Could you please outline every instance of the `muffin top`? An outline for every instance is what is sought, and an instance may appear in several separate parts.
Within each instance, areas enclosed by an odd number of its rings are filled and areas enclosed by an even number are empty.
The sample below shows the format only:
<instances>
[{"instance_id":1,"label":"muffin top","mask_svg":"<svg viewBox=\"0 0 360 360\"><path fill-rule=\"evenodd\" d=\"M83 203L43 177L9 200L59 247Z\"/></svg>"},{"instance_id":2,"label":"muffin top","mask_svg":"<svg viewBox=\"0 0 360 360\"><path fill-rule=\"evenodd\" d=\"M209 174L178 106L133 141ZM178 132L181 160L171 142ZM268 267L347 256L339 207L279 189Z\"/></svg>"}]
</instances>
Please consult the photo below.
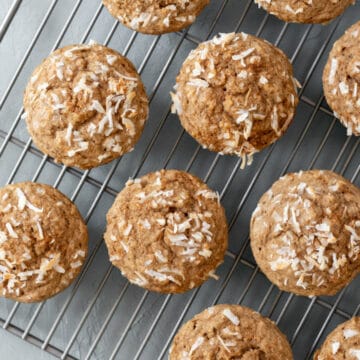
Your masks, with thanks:
<instances>
[{"instance_id":1,"label":"muffin top","mask_svg":"<svg viewBox=\"0 0 360 360\"><path fill-rule=\"evenodd\" d=\"M36 68L25 91L24 102L27 126L35 144L44 152L64 164L81 168L91 168L108 162L131 150L141 135L148 112L148 103L143 85L140 78L132 64L128 60L112 49L96 44L89 45L71 45L55 51Z\"/></svg>"},{"instance_id":2,"label":"muffin top","mask_svg":"<svg viewBox=\"0 0 360 360\"><path fill-rule=\"evenodd\" d=\"M288 22L305 23L326 23L338 16L349 6L356 2L353 0L255 0L256 3L267 11L284 21Z\"/></svg>"},{"instance_id":3,"label":"muffin top","mask_svg":"<svg viewBox=\"0 0 360 360\"><path fill-rule=\"evenodd\" d=\"M251 220L251 247L258 265L268 278L281 289L301 295L330 295L334 294L347 284L357 275L360 270L360 190L344 178L330 171L312 170L303 172L288 174L276 181L270 189L261 198Z\"/></svg>"},{"instance_id":4,"label":"muffin top","mask_svg":"<svg viewBox=\"0 0 360 360\"><path fill-rule=\"evenodd\" d=\"M79 212L76 207L67 197L51 186L29 182L5 186L0 191L0 291L2 296L23 302L34 302L46 299L56 294L66 288L78 274L85 260L88 242L87 229Z\"/></svg>"},{"instance_id":5,"label":"muffin top","mask_svg":"<svg viewBox=\"0 0 360 360\"><path fill-rule=\"evenodd\" d=\"M195 21L196 17L210 1L208 0L121 0L103 0L103 3L112 15L126 26L136 31L149 34L159 34L173 32L180 30L188 26Z\"/></svg>"},{"instance_id":6,"label":"muffin top","mask_svg":"<svg viewBox=\"0 0 360 360\"><path fill-rule=\"evenodd\" d=\"M107 226L105 238L111 260L131 282L153 291L169 293L177 293L186 291L201 284L211 276L218 265L223 262L228 237L226 220L224 210L219 202L218 195L207 187L201 180L194 176L184 172L175 170L162 170L158 172L148 174L139 179L129 181L126 186L119 194L107 215Z\"/></svg>"},{"instance_id":7,"label":"muffin top","mask_svg":"<svg viewBox=\"0 0 360 360\"><path fill-rule=\"evenodd\" d=\"M292 360L293 358L290 346L286 338L271 320L262 316L256 312L248 308L237 305L218 305L209 308L197 315L183 326L175 337L170 350L169 360L181 360L185 359L198 360L231 360L235 359L248 360Z\"/></svg>"},{"instance_id":8,"label":"muffin top","mask_svg":"<svg viewBox=\"0 0 360 360\"><path fill-rule=\"evenodd\" d=\"M192 51L184 63L176 80L175 92L172 96L174 104L173 110L177 112L181 122L186 131L198 141L205 148L225 154L235 154L243 157L250 156L277 140L286 130L293 119L298 100L292 67L288 59L282 51L265 41L256 37L242 33L221 34L207 42L200 44L198 48Z\"/></svg>"},{"instance_id":9,"label":"muffin top","mask_svg":"<svg viewBox=\"0 0 360 360\"><path fill-rule=\"evenodd\" d=\"M330 333L321 348L316 352L314 356L314 360L358 360L360 357L360 317L353 317L353 318L341 324L334 330Z\"/></svg>"},{"instance_id":10,"label":"muffin top","mask_svg":"<svg viewBox=\"0 0 360 360\"><path fill-rule=\"evenodd\" d=\"M328 103L333 110L335 115L347 129L347 135L360 135L360 21L348 29L345 33L334 45L331 51L326 65L324 69L323 80L324 92Z\"/></svg>"}]
</instances>

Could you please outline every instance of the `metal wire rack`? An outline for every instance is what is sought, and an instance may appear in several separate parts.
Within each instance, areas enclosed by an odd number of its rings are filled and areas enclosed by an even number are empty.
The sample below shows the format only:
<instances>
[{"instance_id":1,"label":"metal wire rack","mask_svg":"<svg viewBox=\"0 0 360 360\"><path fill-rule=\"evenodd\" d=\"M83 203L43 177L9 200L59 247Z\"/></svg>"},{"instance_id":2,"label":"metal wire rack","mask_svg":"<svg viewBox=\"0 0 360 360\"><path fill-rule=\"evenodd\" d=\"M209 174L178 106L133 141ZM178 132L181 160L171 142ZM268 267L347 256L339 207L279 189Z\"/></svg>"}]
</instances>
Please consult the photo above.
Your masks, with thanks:
<instances>
[{"instance_id":1,"label":"metal wire rack","mask_svg":"<svg viewBox=\"0 0 360 360\"><path fill-rule=\"evenodd\" d=\"M278 177L286 172L312 168L333 169L359 185L360 161L359 139L345 136L345 130L334 117L324 101L321 84L322 69L332 44L351 24L360 19L360 3L327 26L286 24L258 9L251 0L213 0L189 30L161 36L147 36L130 31L114 20L97 0L0 0L0 68L7 70L1 73L0 93L0 184L26 180L49 183L68 195L78 206L90 228L90 254L80 276L68 290L44 303L27 305L0 299L0 323L3 328L63 359L165 359L172 339L181 324L198 312L215 303L240 303L251 307L274 320L288 337L293 347L295 359L310 359L314 351L333 327L360 312L360 278L334 297L308 298L294 296L280 291L268 282L256 265L249 249L248 226L251 213L261 195ZM150 98L151 114L143 136L133 152L103 167L84 172L57 164L34 147L22 119L22 92L33 69L51 50L69 43L88 42L90 38L114 48L130 58L141 73ZM303 85L296 119L286 135L277 143L258 154L251 166L241 171L241 160L234 157L225 157L203 150L182 129L175 115L170 115L170 99L168 95L180 66L190 50L217 32L243 31L263 37L283 49L293 61L296 76ZM173 296L150 293L130 284L110 265L102 239L106 212L126 180L163 167L184 169L201 177L213 188L219 191L230 224L230 244L225 261L219 270L220 280L207 282L199 288L182 295Z\"/></svg>"}]
</instances>

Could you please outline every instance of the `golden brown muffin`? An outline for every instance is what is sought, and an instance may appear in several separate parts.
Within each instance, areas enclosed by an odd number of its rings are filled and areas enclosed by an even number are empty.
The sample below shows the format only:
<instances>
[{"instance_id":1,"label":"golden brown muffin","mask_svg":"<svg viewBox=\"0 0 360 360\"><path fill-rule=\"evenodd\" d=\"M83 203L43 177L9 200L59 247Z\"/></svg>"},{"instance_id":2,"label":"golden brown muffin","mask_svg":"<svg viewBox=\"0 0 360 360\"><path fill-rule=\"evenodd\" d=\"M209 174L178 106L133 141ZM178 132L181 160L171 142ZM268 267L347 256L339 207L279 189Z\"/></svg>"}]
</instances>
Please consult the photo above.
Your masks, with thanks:
<instances>
[{"instance_id":1,"label":"golden brown muffin","mask_svg":"<svg viewBox=\"0 0 360 360\"><path fill-rule=\"evenodd\" d=\"M256 3L270 13L287 22L304 23L326 23L343 13L348 6L356 2L353 0L255 0Z\"/></svg>"},{"instance_id":2,"label":"golden brown muffin","mask_svg":"<svg viewBox=\"0 0 360 360\"><path fill-rule=\"evenodd\" d=\"M103 0L103 3L110 13L122 23L133 30L148 34L160 34L178 31L192 24L200 13L208 4L210 0Z\"/></svg>"},{"instance_id":3,"label":"golden brown muffin","mask_svg":"<svg viewBox=\"0 0 360 360\"><path fill-rule=\"evenodd\" d=\"M345 34L335 43L330 53L329 58L325 67L323 75L323 81L324 91L328 104L333 110L335 115L347 129L347 135L360 135L360 21L347 30Z\"/></svg>"},{"instance_id":4,"label":"golden brown muffin","mask_svg":"<svg viewBox=\"0 0 360 360\"><path fill-rule=\"evenodd\" d=\"M353 318L341 324L334 330L329 334L321 348L316 352L314 356L314 360L360 360L360 317L353 317Z\"/></svg>"},{"instance_id":5,"label":"golden brown muffin","mask_svg":"<svg viewBox=\"0 0 360 360\"><path fill-rule=\"evenodd\" d=\"M78 167L84 169L92 168L106 163L132 150L141 135L148 112L148 102L142 82L133 65L124 57L112 49L94 43L90 45L71 45L55 51L36 68L25 91L24 102L27 126L35 144L42 151L65 165Z\"/></svg>"},{"instance_id":6,"label":"golden brown muffin","mask_svg":"<svg viewBox=\"0 0 360 360\"><path fill-rule=\"evenodd\" d=\"M198 48L192 51L184 63L177 78L175 92L172 96L174 104L173 111L178 113L181 123L187 132L199 142L204 148L224 154L235 154L245 159L248 155L250 164L252 155L275 141L284 134L293 119L298 100L292 67L288 59L282 51L265 41L251 35L230 33L222 34L207 42L200 44Z\"/></svg>"},{"instance_id":7,"label":"golden brown muffin","mask_svg":"<svg viewBox=\"0 0 360 360\"><path fill-rule=\"evenodd\" d=\"M0 190L0 291L2 296L23 302L35 302L44 300L55 295L69 286L80 271L86 257L88 245L88 238L87 229L79 212L76 207L67 197L51 186L29 182L25 182L6 186Z\"/></svg>"},{"instance_id":8,"label":"golden brown muffin","mask_svg":"<svg viewBox=\"0 0 360 360\"><path fill-rule=\"evenodd\" d=\"M333 295L350 282L360 272L360 190L341 176L330 171L315 170L288 174L276 181L273 185L261 198L252 216L250 234L252 251L260 268L269 279L282 290L305 296Z\"/></svg>"},{"instance_id":9,"label":"golden brown muffin","mask_svg":"<svg viewBox=\"0 0 360 360\"><path fill-rule=\"evenodd\" d=\"M181 293L200 285L211 276L215 276L214 271L223 261L228 239L227 225L224 210L220 204L218 195L207 187L200 179L185 172L174 170L162 170L158 172L148 174L139 179L129 181L126 186L119 194L107 215L107 229L104 237L109 253L110 261L121 270L122 274L131 282L150 290L166 293Z\"/></svg>"},{"instance_id":10,"label":"golden brown muffin","mask_svg":"<svg viewBox=\"0 0 360 360\"><path fill-rule=\"evenodd\" d=\"M169 360L232 360L236 359L247 360L293 360L291 348L286 338L271 320L262 316L256 312L248 308L237 305L218 305L209 308L197 315L183 326L175 337L170 350Z\"/></svg>"}]
</instances>

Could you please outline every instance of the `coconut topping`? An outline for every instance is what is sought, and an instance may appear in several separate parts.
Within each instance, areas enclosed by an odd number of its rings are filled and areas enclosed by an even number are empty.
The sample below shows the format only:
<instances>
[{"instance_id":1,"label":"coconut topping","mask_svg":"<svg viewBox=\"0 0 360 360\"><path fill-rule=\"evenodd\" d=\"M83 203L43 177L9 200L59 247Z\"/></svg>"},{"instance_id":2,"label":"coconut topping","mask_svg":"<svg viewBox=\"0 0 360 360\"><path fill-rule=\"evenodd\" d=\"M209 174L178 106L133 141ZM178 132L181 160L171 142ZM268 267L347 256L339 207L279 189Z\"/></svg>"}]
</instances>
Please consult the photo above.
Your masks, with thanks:
<instances>
[{"instance_id":1,"label":"coconut topping","mask_svg":"<svg viewBox=\"0 0 360 360\"><path fill-rule=\"evenodd\" d=\"M336 360L345 359L358 360L360 353L359 343L360 337L360 317L354 317L349 320L341 324L329 334L327 338L322 346L316 353L314 359L319 360L332 359Z\"/></svg>"},{"instance_id":2,"label":"coconut topping","mask_svg":"<svg viewBox=\"0 0 360 360\"><path fill-rule=\"evenodd\" d=\"M183 172L171 171L163 171L147 175L143 178L128 181L125 188L110 211L117 220L109 225L105 236L111 258L118 253L123 260L121 264L115 261L122 269L126 269L126 275L130 281L137 283L154 282L166 288L172 284L179 288L190 286L190 281L200 282L209 276L209 272L215 268L222 260L225 243L219 241L226 233L219 233L219 229L225 230L224 216L223 211L219 204L218 195L198 180ZM135 267L135 264L129 263L136 254L141 254L141 258L146 255L143 263L145 267L136 266L136 274L132 269L130 273L129 267ZM197 270L204 266L209 269L203 273ZM129 208L118 210L127 204L131 204ZM196 272L192 279L188 279L191 272ZM170 182L169 177L174 178Z\"/></svg>"},{"instance_id":3,"label":"coconut topping","mask_svg":"<svg viewBox=\"0 0 360 360\"><path fill-rule=\"evenodd\" d=\"M0 211L1 215L0 230L0 290L3 296L26 302L39 301L60 291L77 275L78 271L73 269L82 267L86 255L87 243L87 235L85 226L74 205L62 194L49 186L27 182L7 186L0 190ZM64 208L54 205L60 202L68 206ZM65 219L70 214L71 219ZM72 263L72 259L78 260Z\"/></svg>"},{"instance_id":4,"label":"coconut topping","mask_svg":"<svg viewBox=\"0 0 360 360\"><path fill-rule=\"evenodd\" d=\"M238 34L230 33L217 35L212 39L199 45L196 49L191 52L183 65L171 96L173 102L172 111L177 113L184 127L204 148L224 154L235 154L243 158L242 166L251 164L253 154L273 142L284 133L293 118L298 101L296 88L297 83L293 78L291 63L279 49L260 39L243 33Z\"/></svg>"},{"instance_id":5,"label":"coconut topping","mask_svg":"<svg viewBox=\"0 0 360 360\"><path fill-rule=\"evenodd\" d=\"M352 2L352 0L309 0L295 1L273 0L255 0L256 3L272 14L287 22L310 23L327 23L334 18L341 14Z\"/></svg>"},{"instance_id":6,"label":"coconut topping","mask_svg":"<svg viewBox=\"0 0 360 360\"><path fill-rule=\"evenodd\" d=\"M159 3L158 1L148 0L135 0L126 5L117 2L112 0L104 0L104 4L108 9L112 15L127 26L135 30L146 33L155 34L177 31L189 25L195 21L196 16L209 2L209 0L175 0L168 2Z\"/></svg>"},{"instance_id":7,"label":"coconut topping","mask_svg":"<svg viewBox=\"0 0 360 360\"><path fill-rule=\"evenodd\" d=\"M225 309L223 312L224 316L226 316L233 324L237 326L238 325L240 324L240 321L238 317L229 309Z\"/></svg>"},{"instance_id":8,"label":"coconut topping","mask_svg":"<svg viewBox=\"0 0 360 360\"><path fill-rule=\"evenodd\" d=\"M324 71L323 81L326 98L329 104L334 111L334 115L347 127L347 135L356 135L360 135L360 119L359 115L360 101L360 94L358 89L360 78L360 62L357 60L360 53L359 40L359 33L360 23L356 23L335 43L330 55Z\"/></svg>"},{"instance_id":9,"label":"coconut topping","mask_svg":"<svg viewBox=\"0 0 360 360\"><path fill-rule=\"evenodd\" d=\"M331 283L331 291L342 283L344 274L350 271L351 266L355 268L360 260L360 227L359 218L360 210L359 205L360 191L344 179L337 175L330 172L311 171L287 175L275 183L270 191L264 195L253 215L251 228L252 234L252 247L255 253L255 257L261 256L260 266L263 260L267 263L266 267L271 270L276 278L266 271L273 281L278 282L278 277L282 279L280 286L302 294L323 291L327 291L326 287ZM254 245L259 241L263 242L267 238L265 243ZM266 236L261 235L267 229ZM261 247L261 254L257 251Z\"/></svg>"},{"instance_id":10,"label":"coconut topping","mask_svg":"<svg viewBox=\"0 0 360 360\"><path fill-rule=\"evenodd\" d=\"M174 360L185 360L209 358L226 359L274 359L289 360L293 359L291 350L285 338L271 321L269 321L250 309L235 305L218 305L207 309L197 315L183 326L175 337L171 347L169 359Z\"/></svg>"},{"instance_id":11,"label":"coconut topping","mask_svg":"<svg viewBox=\"0 0 360 360\"><path fill-rule=\"evenodd\" d=\"M112 50L92 42L88 45L70 46L54 51L36 70L37 78L30 82L26 90L25 99L26 119L30 132L39 148L49 155L56 157L60 154L67 154L60 160L65 163L86 168L96 166L100 163L107 162L116 157L131 150L143 128L148 112L147 100L142 83L135 70L128 60ZM34 109L41 108L41 123L39 123L39 115ZM51 129L49 128L47 122L51 122Z\"/></svg>"}]
</instances>

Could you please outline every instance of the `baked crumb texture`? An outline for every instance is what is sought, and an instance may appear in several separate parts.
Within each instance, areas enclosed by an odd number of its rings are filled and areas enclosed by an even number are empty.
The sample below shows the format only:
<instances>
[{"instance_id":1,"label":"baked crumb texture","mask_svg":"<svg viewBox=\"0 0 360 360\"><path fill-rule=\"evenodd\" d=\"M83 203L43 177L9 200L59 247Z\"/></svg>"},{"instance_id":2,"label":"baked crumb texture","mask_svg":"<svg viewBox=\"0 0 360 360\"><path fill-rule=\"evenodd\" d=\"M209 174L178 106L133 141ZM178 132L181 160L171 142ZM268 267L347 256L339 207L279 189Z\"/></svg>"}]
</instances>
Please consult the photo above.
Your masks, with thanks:
<instances>
[{"instance_id":1,"label":"baked crumb texture","mask_svg":"<svg viewBox=\"0 0 360 360\"><path fill-rule=\"evenodd\" d=\"M252 251L259 266L268 278L282 290L308 296L333 295L350 282L360 272L360 190L344 178L330 171L313 170L288 174L276 181L271 188L261 198L252 216L250 233Z\"/></svg>"},{"instance_id":2,"label":"baked crumb texture","mask_svg":"<svg viewBox=\"0 0 360 360\"><path fill-rule=\"evenodd\" d=\"M252 162L252 155L275 141L284 134L293 119L298 102L297 89L297 82L293 76L293 69L287 57L282 51L265 41L253 36L242 33L230 33L217 36L211 40L201 44L191 52L182 67L176 81L175 91L171 94L173 102L173 112L177 113L184 128L193 137L205 148L224 154L234 154L243 158L243 166Z\"/></svg>"},{"instance_id":3,"label":"baked crumb texture","mask_svg":"<svg viewBox=\"0 0 360 360\"><path fill-rule=\"evenodd\" d=\"M5 297L24 302L35 302L44 300L65 289L79 273L87 255L88 239L87 229L79 212L74 204L64 195L57 190L47 185L25 182L6 186L0 190L0 294Z\"/></svg>"},{"instance_id":4,"label":"baked crumb texture","mask_svg":"<svg viewBox=\"0 0 360 360\"><path fill-rule=\"evenodd\" d=\"M141 135L148 112L148 102L143 85L139 76L130 61L113 50L95 43L88 45L71 45L55 51L38 66L33 73L25 92L24 100L25 116L28 129L36 146L57 161L69 166L73 166L85 169L92 168L106 163L132 150Z\"/></svg>"},{"instance_id":5,"label":"baked crumb texture","mask_svg":"<svg viewBox=\"0 0 360 360\"><path fill-rule=\"evenodd\" d=\"M180 293L200 285L210 277L217 278L214 271L223 261L227 245L228 233L224 210L220 204L218 194L211 190L199 179L185 172L174 170L164 170L149 174L139 179L130 180L119 194L107 215L107 229L104 237L108 248L110 261L121 270L122 274L135 284L153 291L168 293Z\"/></svg>"},{"instance_id":6,"label":"baked crumb texture","mask_svg":"<svg viewBox=\"0 0 360 360\"><path fill-rule=\"evenodd\" d=\"M348 29L345 33L334 45L331 51L326 65L324 69L323 78L323 86L327 102L334 112L334 114L347 129L347 135L360 135L360 21Z\"/></svg>"},{"instance_id":7,"label":"baked crumb texture","mask_svg":"<svg viewBox=\"0 0 360 360\"><path fill-rule=\"evenodd\" d=\"M192 24L203 9L209 4L209 0L103 0L103 3L110 13L122 23L126 26L136 31L148 34L160 34L178 31Z\"/></svg>"},{"instance_id":8,"label":"baked crumb texture","mask_svg":"<svg viewBox=\"0 0 360 360\"><path fill-rule=\"evenodd\" d=\"M360 317L353 317L353 318L341 324L334 330L329 334L321 348L316 352L314 356L314 360L360 360Z\"/></svg>"},{"instance_id":9,"label":"baked crumb texture","mask_svg":"<svg viewBox=\"0 0 360 360\"><path fill-rule=\"evenodd\" d=\"M237 305L216 305L205 310L183 325L175 337L170 350L169 360L232 360L236 359L247 360L292 360L293 356L290 346L286 338L271 320L248 308Z\"/></svg>"},{"instance_id":10,"label":"baked crumb texture","mask_svg":"<svg viewBox=\"0 0 360 360\"><path fill-rule=\"evenodd\" d=\"M326 23L343 13L348 6L355 3L355 0L255 0L255 3L270 13L287 22L304 23Z\"/></svg>"}]
</instances>

